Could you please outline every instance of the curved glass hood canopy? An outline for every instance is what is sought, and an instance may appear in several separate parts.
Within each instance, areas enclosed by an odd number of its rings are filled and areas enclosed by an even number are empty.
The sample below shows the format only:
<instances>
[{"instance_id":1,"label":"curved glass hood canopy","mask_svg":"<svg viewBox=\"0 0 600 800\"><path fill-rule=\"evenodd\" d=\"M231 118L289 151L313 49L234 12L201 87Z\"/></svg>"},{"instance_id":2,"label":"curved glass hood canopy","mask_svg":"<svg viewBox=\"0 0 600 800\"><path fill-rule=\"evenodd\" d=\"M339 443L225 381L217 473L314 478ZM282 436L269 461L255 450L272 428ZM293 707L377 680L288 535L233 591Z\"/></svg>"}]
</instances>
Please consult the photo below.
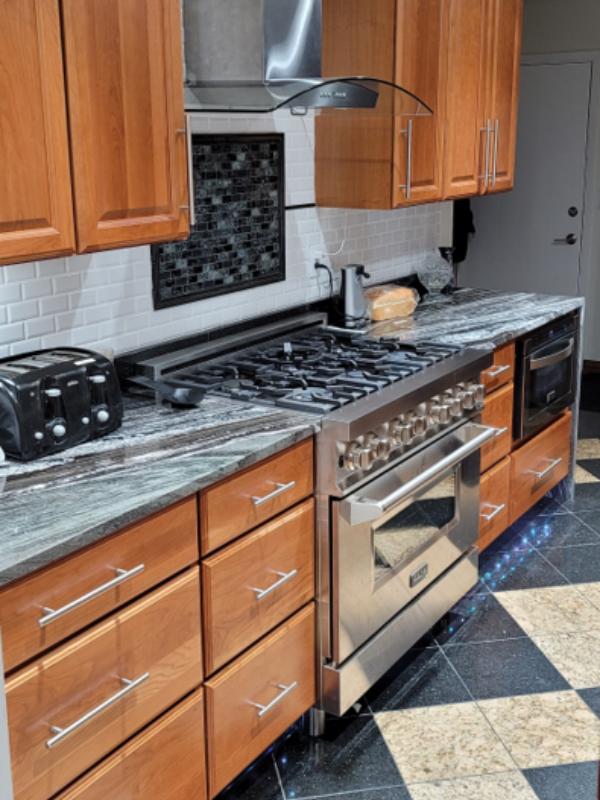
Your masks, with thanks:
<instances>
[{"instance_id":1,"label":"curved glass hood canopy","mask_svg":"<svg viewBox=\"0 0 600 800\"><path fill-rule=\"evenodd\" d=\"M184 0L185 106L189 112L220 113L269 113L283 108L300 115L313 108L318 113L334 109L381 115L431 115L431 109L411 93L389 81L372 76L322 77L322 0Z\"/></svg>"}]
</instances>

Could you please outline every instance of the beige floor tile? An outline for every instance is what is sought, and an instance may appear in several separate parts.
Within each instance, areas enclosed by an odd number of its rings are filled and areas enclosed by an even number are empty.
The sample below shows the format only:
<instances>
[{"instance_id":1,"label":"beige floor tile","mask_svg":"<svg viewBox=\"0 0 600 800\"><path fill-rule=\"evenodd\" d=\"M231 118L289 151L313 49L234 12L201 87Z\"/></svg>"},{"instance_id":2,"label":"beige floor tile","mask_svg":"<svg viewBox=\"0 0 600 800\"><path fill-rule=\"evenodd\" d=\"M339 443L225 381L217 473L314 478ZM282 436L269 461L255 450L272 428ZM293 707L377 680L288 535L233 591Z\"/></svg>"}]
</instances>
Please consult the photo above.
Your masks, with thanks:
<instances>
[{"instance_id":1,"label":"beige floor tile","mask_svg":"<svg viewBox=\"0 0 600 800\"><path fill-rule=\"evenodd\" d=\"M574 477L576 485L587 484L600 483L600 479L599 479L591 473L578 464L576 464Z\"/></svg>"},{"instance_id":2,"label":"beige floor tile","mask_svg":"<svg viewBox=\"0 0 600 800\"><path fill-rule=\"evenodd\" d=\"M600 609L600 583L596 582L590 582L592 583L575 584L575 588L590 602L597 608Z\"/></svg>"},{"instance_id":3,"label":"beige floor tile","mask_svg":"<svg viewBox=\"0 0 600 800\"><path fill-rule=\"evenodd\" d=\"M597 760L600 754L600 721L577 694L571 691L488 700L480 702L480 707L517 764L522 769Z\"/></svg>"},{"instance_id":4,"label":"beige floor tile","mask_svg":"<svg viewBox=\"0 0 600 800\"><path fill-rule=\"evenodd\" d=\"M538 800L538 797L520 771L514 771L490 775L470 776L470 777L416 784L409 784L408 787L412 800Z\"/></svg>"},{"instance_id":5,"label":"beige floor tile","mask_svg":"<svg viewBox=\"0 0 600 800\"><path fill-rule=\"evenodd\" d=\"M600 609L587 600L575 586L560 586L538 589L531 589L496 593L495 597L513 617L529 636L536 635L562 633L590 629L600 629Z\"/></svg>"},{"instance_id":6,"label":"beige floor tile","mask_svg":"<svg viewBox=\"0 0 600 800\"><path fill-rule=\"evenodd\" d=\"M534 642L575 690L600 686L600 630L593 630L549 635L532 636Z\"/></svg>"},{"instance_id":7,"label":"beige floor tile","mask_svg":"<svg viewBox=\"0 0 600 800\"><path fill-rule=\"evenodd\" d=\"M600 458L600 439L594 438L588 439L579 439L577 446L577 459L589 459Z\"/></svg>"},{"instance_id":8,"label":"beige floor tile","mask_svg":"<svg viewBox=\"0 0 600 800\"><path fill-rule=\"evenodd\" d=\"M474 702L397 711L376 713L375 718L406 783L487 773L504 772L514 769L514 763L485 718Z\"/></svg>"}]
</instances>

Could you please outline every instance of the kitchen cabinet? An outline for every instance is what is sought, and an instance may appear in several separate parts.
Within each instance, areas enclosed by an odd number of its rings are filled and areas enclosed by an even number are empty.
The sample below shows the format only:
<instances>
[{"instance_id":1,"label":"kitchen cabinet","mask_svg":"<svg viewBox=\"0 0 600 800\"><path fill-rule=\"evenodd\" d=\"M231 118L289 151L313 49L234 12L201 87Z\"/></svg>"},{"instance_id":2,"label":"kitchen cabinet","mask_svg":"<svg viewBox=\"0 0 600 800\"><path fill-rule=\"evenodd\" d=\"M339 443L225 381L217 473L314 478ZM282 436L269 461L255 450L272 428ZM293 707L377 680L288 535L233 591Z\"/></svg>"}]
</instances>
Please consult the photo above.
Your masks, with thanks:
<instances>
[{"instance_id":1,"label":"kitchen cabinet","mask_svg":"<svg viewBox=\"0 0 600 800\"><path fill-rule=\"evenodd\" d=\"M434 111L433 116L396 116L390 103L387 114L351 111L351 123L344 114L323 113L315 121L316 196L318 206L387 209L503 191L513 187L522 11L522 0L377 0L367 3L356 0L323 0L323 74L328 75L372 75L396 83L423 100Z\"/></svg>"},{"instance_id":2,"label":"kitchen cabinet","mask_svg":"<svg viewBox=\"0 0 600 800\"><path fill-rule=\"evenodd\" d=\"M72 254L75 250L67 125L61 40L59 0L0 0L0 265L46 257Z\"/></svg>"},{"instance_id":3,"label":"kitchen cabinet","mask_svg":"<svg viewBox=\"0 0 600 800\"><path fill-rule=\"evenodd\" d=\"M449 0L376 0L367 4L362 0L323 0L323 75L369 75L399 84L425 102L434 112L433 116L393 116L391 103L387 113L375 115L352 110L350 122L345 114L323 114L316 119L316 196L318 205L327 206L386 209L441 200L442 184L443 110L445 93L446 57Z\"/></svg>"},{"instance_id":4,"label":"kitchen cabinet","mask_svg":"<svg viewBox=\"0 0 600 800\"><path fill-rule=\"evenodd\" d=\"M187 178L180 11L179 0L45 0L0 0L0 146L4 190L0 194L0 264L183 238L189 233L189 203Z\"/></svg>"}]
</instances>

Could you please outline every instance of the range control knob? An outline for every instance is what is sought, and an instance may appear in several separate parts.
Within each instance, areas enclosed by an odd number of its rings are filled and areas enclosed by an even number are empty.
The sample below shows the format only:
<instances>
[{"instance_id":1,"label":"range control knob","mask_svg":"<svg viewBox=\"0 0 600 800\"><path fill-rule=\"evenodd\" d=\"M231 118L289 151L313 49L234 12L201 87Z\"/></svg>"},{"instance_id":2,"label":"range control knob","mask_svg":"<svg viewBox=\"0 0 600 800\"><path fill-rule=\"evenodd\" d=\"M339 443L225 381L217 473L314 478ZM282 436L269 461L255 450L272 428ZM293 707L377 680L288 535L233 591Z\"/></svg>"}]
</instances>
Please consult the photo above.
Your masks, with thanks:
<instances>
[{"instance_id":1,"label":"range control knob","mask_svg":"<svg viewBox=\"0 0 600 800\"><path fill-rule=\"evenodd\" d=\"M462 416L463 408L462 403L460 397L454 397L449 400L448 404L451 416L457 418Z\"/></svg>"},{"instance_id":2,"label":"range control knob","mask_svg":"<svg viewBox=\"0 0 600 800\"><path fill-rule=\"evenodd\" d=\"M375 454L371 448L372 447L364 447L357 443L353 443L347 452L346 457L346 466L351 470L361 469L366 470L370 469L373 465L375 461Z\"/></svg>"},{"instance_id":3,"label":"range control knob","mask_svg":"<svg viewBox=\"0 0 600 800\"><path fill-rule=\"evenodd\" d=\"M110 419L110 415L108 411L102 409L97 412L96 416L96 420L101 424L105 424Z\"/></svg>"},{"instance_id":4,"label":"range control knob","mask_svg":"<svg viewBox=\"0 0 600 800\"><path fill-rule=\"evenodd\" d=\"M408 445L412 440L414 433L412 422L403 422L398 419L390 421L389 430L390 434L394 442L401 445Z\"/></svg>"},{"instance_id":5,"label":"range control knob","mask_svg":"<svg viewBox=\"0 0 600 800\"><path fill-rule=\"evenodd\" d=\"M413 426L415 435L420 435L424 434L427 430L428 426L428 419L424 416L419 416L414 419Z\"/></svg>"},{"instance_id":6,"label":"range control knob","mask_svg":"<svg viewBox=\"0 0 600 800\"><path fill-rule=\"evenodd\" d=\"M369 446L374 453L377 459L388 459L391 449L391 441L388 437L380 438L375 437L369 441Z\"/></svg>"},{"instance_id":7,"label":"range control knob","mask_svg":"<svg viewBox=\"0 0 600 800\"><path fill-rule=\"evenodd\" d=\"M430 415L433 421L437 424L446 424L450 422L451 418L451 412L450 405L446 404L437 404L432 406L430 410Z\"/></svg>"},{"instance_id":8,"label":"range control knob","mask_svg":"<svg viewBox=\"0 0 600 800\"><path fill-rule=\"evenodd\" d=\"M471 410L475 407L476 401L475 392L470 390L460 392L458 396L461 402L463 409L467 410Z\"/></svg>"},{"instance_id":9,"label":"range control knob","mask_svg":"<svg viewBox=\"0 0 600 800\"><path fill-rule=\"evenodd\" d=\"M54 437L58 439L66 435L66 430L65 426L59 423L52 427L52 433Z\"/></svg>"},{"instance_id":10,"label":"range control knob","mask_svg":"<svg viewBox=\"0 0 600 800\"><path fill-rule=\"evenodd\" d=\"M485 385L481 384L474 384L469 387L469 391L474 392L475 398L477 403L483 403L485 399L486 389Z\"/></svg>"}]
</instances>

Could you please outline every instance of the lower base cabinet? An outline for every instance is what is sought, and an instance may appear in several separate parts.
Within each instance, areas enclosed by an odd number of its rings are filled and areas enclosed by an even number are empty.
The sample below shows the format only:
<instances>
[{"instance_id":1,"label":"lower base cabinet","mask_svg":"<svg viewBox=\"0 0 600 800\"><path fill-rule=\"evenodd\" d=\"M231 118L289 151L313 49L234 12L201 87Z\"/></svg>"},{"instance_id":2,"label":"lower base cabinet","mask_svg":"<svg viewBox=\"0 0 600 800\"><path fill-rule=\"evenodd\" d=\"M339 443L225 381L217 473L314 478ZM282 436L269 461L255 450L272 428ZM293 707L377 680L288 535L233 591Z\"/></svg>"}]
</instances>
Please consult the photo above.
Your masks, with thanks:
<instances>
[{"instance_id":1,"label":"lower base cabinet","mask_svg":"<svg viewBox=\"0 0 600 800\"><path fill-rule=\"evenodd\" d=\"M479 532L478 545L480 552L495 540L509 525L510 483L510 458L506 458L489 470L481 478L480 495Z\"/></svg>"},{"instance_id":2,"label":"lower base cabinet","mask_svg":"<svg viewBox=\"0 0 600 800\"><path fill-rule=\"evenodd\" d=\"M55 800L131 800L135 798L145 798L149 800L206 800L206 792L203 691L199 690L186 699L62 794Z\"/></svg>"},{"instance_id":3,"label":"lower base cabinet","mask_svg":"<svg viewBox=\"0 0 600 800\"><path fill-rule=\"evenodd\" d=\"M234 662L205 683L207 713L206 728L209 796L213 798L295 721L316 702L315 649L315 608L312 602Z\"/></svg>"}]
</instances>

